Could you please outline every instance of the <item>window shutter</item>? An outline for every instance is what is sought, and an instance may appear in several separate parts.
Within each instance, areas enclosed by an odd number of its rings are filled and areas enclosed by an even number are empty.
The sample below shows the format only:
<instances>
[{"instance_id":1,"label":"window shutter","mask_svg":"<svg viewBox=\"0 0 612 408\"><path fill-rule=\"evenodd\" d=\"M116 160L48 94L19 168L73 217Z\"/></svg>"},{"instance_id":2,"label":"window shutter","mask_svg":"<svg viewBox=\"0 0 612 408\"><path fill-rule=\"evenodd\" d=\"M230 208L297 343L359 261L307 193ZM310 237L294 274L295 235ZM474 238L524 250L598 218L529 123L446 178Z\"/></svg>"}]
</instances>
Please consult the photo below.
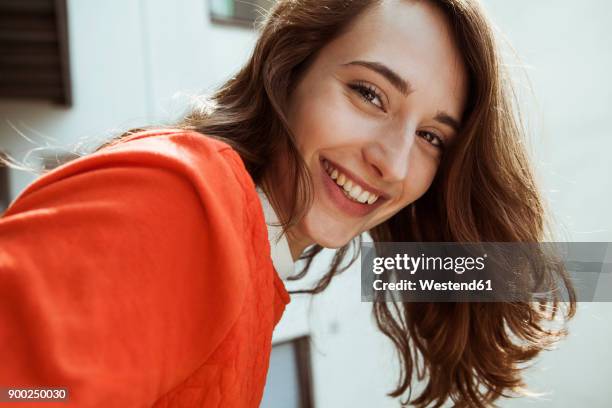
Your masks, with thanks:
<instances>
[{"instance_id":1,"label":"window shutter","mask_svg":"<svg viewBox=\"0 0 612 408\"><path fill-rule=\"evenodd\" d=\"M69 107L72 103L70 80L66 0L0 0L0 98L21 98L49 100Z\"/></svg>"}]
</instances>

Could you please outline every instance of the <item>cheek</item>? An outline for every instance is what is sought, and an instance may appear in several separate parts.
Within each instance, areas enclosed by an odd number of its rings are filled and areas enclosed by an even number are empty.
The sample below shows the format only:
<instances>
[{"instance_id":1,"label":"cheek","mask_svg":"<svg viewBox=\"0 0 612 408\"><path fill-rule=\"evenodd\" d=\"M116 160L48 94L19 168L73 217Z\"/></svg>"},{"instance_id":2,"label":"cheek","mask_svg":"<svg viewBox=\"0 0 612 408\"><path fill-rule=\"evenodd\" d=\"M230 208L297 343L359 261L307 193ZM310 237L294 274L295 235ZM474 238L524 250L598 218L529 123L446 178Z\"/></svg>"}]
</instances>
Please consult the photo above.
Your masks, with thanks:
<instances>
[{"instance_id":1,"label":"cheek","mask_svg":"<svg viewBox=\"0 0 612 408\"><path fill-rule=\"evenodd\" d=\"M411 157L409 164L408 176L403 184L403 192L400 204L401 208L415 201L423 195L430 187L436 174L438 167L437 161L431 157L427 156L413 148L411 152Z\"/></svg>"},{"instance_id":2,"label":"cheek","mask_svg":"<svg viewBox=\"0 0 612 408\"><path fill-rule=\"evenodd\" d=\"M322 91L317 94L311 94L300 103L295 112L291 126L296 138L297 146L303 156L307 161L314 151L343 146L349 146L367 138L373 131L371 123L365 120L363 115L358 114L346 95L341 91L330 87L330 91Z\"/></svg>"}]
</instances>

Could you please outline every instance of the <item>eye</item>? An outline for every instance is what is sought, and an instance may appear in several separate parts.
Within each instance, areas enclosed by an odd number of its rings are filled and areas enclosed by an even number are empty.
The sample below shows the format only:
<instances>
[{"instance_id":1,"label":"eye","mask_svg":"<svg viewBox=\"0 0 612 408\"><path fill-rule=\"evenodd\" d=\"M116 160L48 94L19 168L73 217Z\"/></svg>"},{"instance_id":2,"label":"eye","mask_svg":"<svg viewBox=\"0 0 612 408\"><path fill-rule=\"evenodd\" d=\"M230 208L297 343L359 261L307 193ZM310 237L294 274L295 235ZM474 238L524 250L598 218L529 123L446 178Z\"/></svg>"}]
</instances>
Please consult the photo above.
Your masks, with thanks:
<instances>
[{"instance_id":1,"label":"eye","mask_svg":"<svg viewBox=\"0 0 612 408\"><path fill-rule=\"evenodd\" d=\"M385 108L382 99L383 99L381 95L374 86L362 81L357 82L348 86L359 94L363 100L375 106L380 110L385 111ZM381 104L377 104L372 101L376 100L377 98L380 103Z\"/></svg>"},{"instance_id":2,"label":"eye","mask_svg":"<svg viewBox=\"0 0 612 408\"><path fill-rule=\"evenodd\" d=\"M417 131L417 135L421 137L427 141L434 146L441 150L444 150L445 144L444 145L444 140L439 136L436 133L428 131Z\"/></svg>"}]
</instances>

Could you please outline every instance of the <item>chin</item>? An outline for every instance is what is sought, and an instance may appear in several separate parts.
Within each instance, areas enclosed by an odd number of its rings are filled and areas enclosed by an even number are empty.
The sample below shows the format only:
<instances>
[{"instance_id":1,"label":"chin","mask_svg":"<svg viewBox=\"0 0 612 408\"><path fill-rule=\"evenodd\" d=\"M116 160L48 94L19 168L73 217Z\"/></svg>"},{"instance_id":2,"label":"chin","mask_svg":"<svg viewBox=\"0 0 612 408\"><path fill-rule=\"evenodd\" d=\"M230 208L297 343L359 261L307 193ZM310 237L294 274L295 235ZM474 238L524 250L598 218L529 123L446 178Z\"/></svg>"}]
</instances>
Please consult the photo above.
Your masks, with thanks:
<instances>
[{"instance_id":1,"label":"chin","mask_svg":"<svg viewBox=\"0 0 612 408\"><path fill-rule=\"evenodd\" d=\"M338 249L344 246L350 242L352 238L352 237L348 239L331 239L328 237L323 237L317 238L313 237L313 241L319 245L325 248L334 249Z\"/></svg>"},{"instance_id":2,"label":"chin","mask_svg":"<svg viewBox=\"0 0 612 408\"><path fill-rule=\"evenodd\" d=\"M310 241L315 243L325 248L334 249L340 248L348 244L354 238L359 235L359 231L354 231L338 221L339 220L325 217L314 217L310 214L305 217L302 223L302 231L309 237Z\"/></svg>"}]
</instances>

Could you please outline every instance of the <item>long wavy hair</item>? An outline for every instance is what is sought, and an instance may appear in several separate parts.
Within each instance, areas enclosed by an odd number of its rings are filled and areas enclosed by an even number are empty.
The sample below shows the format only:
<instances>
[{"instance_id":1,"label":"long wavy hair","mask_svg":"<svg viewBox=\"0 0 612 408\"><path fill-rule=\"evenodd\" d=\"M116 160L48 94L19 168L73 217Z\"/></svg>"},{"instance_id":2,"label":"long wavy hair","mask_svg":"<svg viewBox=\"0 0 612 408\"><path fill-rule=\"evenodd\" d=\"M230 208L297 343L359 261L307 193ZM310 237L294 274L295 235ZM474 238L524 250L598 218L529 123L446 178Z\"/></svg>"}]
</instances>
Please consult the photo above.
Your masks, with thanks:
<instances>
[{"instance_id":1,"label":"long wavy hair","mask_svg":"<svg viewBox=\"0 0 612 408\"><path fill-rule=\"evenodd\" d=\"M550 231L544 215L544 204L536 185L524 144L524 132L515 108L513 92L503 67L492 27L478 3L472 0L428 0L444 12L468 70L469 92L463 126L455 144L445 154L432 185L424 195L369 232L374 241L473 242L542 242ZM197 132L225 141L238 152L255 183L263 188L275 208L283 209L280 218L285 230L298 223L311 205L313 193L309 172L297 148L285 111L292 91L318 51L344 31L356 17L383 0L279 0L258 24L259 36L248 62L213 94L200 100L180 121L169 126ZM399 398L408 391L407 402L419 407L440 406L449 399L458 407L486 407L500 397L525 395L527 391L521 375L524 365L567 334L566 323L575 313L576 306L574 292L561 269L550 268L563 277L571 301L563 302L555 297L537 302L461 303L424 303L374 302L372 312L378 327L392 342L398 353L401 368L397 385L388 395ZM336 275L346 270L356 260L361 236L336 251L328 271L313 288L290 292L315 294L324 290ZM279 197L273 186L271 164L281 151L288 163L294 191L287 197ZM303 253L304 267L293 279L300 279L307 273L314 258L324 248L314 244ZM413 400L410 386L415 377L426 382L423 391ZM98 148L118 143L145 127L125 133ZM560 327L548 327L554 321L563 323Z\"/></svg>"}]
</instances>

